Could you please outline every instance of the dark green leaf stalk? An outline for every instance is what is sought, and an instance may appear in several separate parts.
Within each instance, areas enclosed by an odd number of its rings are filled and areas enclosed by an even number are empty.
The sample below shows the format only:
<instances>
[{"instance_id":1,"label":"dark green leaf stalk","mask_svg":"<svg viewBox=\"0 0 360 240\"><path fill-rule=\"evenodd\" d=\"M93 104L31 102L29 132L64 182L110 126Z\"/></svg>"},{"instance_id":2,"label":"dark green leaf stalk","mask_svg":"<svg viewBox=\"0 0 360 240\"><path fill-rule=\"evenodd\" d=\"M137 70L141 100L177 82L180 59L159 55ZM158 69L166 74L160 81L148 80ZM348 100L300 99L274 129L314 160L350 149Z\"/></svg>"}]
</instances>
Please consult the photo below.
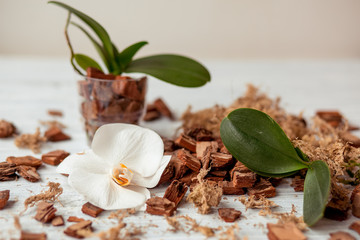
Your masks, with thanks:
<instances>
[{"instance_id":1,"label":"dark green leaf stalk","mask_svg":"<svg viewBox=\"0 0 360 240\"><path fill-rule=\"evenodd\" d=\"M144 73L169 83L180 86L187 87L198 87L203 85L210 81L211 77L209 72L203 65L196 61L187 57L171 54L155 55L133 60L135 55L147 42L144 41L136 43L119 52L106 30L95 20L83 13L63 3L55 1L49 1L48 3L57 5L69 11L69 14L74 14L88 26L95 34L98 40L93 37L90 33L77 23L71 22L72 25L76 27L86 35L90 39L106 68L108 73L119 75L123 73ZM71 62L75 70L82 73L75 65L74 60L79 67L85 71L89 67L93 67L103 71L98 63L93 59L85 54L75 53L71 45L67 30L70 22L70 17L69 15L65 30L66 39L68 43L71 53Z\"/></svg>"},{"instance_id":2,"label":"dark green leaf stalk","mask_svg":"<svg viewBox=\"0 0 360 240\"><path fill-rule=\"evenodd\" d=\"M304 220L310 227L322 218L328 199L330 191L330 184L331 178L329 169L326 163L322 161L316 161L310 162L307 156L298 148L294 148L287 136L278 124L268 115L260 111L247 108L241 108L231 112L221 123L220 132L223 143L232 155L250 169L260 175L268 177L282 177L289 176L304 168L308 169L304 184L304 195L303 210Z\"/></svg>"}]
</instances>

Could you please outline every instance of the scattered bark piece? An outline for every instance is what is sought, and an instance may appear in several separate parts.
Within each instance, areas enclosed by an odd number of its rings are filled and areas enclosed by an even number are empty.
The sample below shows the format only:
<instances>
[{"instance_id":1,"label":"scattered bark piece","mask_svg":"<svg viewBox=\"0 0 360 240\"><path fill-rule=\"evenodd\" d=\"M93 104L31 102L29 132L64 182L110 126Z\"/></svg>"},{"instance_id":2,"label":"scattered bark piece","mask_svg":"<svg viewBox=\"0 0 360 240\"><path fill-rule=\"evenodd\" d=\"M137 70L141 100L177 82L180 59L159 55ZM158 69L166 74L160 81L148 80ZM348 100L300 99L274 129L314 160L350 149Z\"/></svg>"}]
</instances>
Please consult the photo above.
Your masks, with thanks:
<instances>
[{"instance_id":1,"label":"scattered bark piece","mask_svg":"<svg viewBox=\"0 0 360 240\"><path fill-rule=\"evenodd\" d=\"M230 154L230 153L225 146L223 146L220 148L220 152L223 153Z\"/></svg>"},{"instance_id":2,"label":"scattered bark piece","mask_svg":"<svg viewBox=\"0 0 360 240\"><path fill-rule=\"evenodd\" d=\"M104 211L105 210L92 204L88 202L86 203L82 206L82 209L81 209L83 213L93 217L96 218L100 213Z\"/></svg>"},{"instance_id":3,"label":"scattered bark piece","mask_svg":"<svg viewBox=\"0 0 360 240\"><path fill-rule=\"evenodd\" d=\"M222 219L226 222L233 222L238 219L241 215L241 211L236 210L233 208L219 208L218 211L218 213L221 219Z\"/></svg>"},{"instance_id":4,"label":"scattered bark piece","mask_svg":"<svg viewBox=\"0 0 360 240\"><path fill-rule=\"evenodd\" d=\"M333 127L336 128L341 124L343 120L343 116L337 111L317 111L316 114L317 116L329 124Z\"/></svg>"},{"instance_id":5,"label":"scattered bark piece","mask_svg":"<svg viewBox=\"0 0 360 240\"><path fill-rule=\"evenodd\" d=\"M304 180L306 179L304 179L299 176L295 176L292 180L292 182L290 186L292 186L293 187L295 192L303 192L304 190Z\"/></svg>"},{"instance_id":6,"label":"scattered bark piece","mask_svg":"<svg viewBox=\"0 0 360 240\"><path fill-rule=\"evenodd\" d=\"M188 187L184 184L178 181L179 180L174 180L169 186L166 190L164 195L163 197L175 203L175 207L177 207L185 195L188 189Z\"/></svg>"},{"instance_id":7,"label":"scattered bark piece","mask_svg":"<svg viewBox=\"0 0 360 240\"><path fill-rule=\"evenodd\" d=\"M253 187L249 188L248 189L248 195L251 196L255 196L255 198L260 198L260 196L263 196L268 198L273 197L276 195L276 190L269 181L265 180L266 179L261 178L259 182L256 183Z\"/></svg>"},{"instance_id":8,"label":"scattered bark piece","mask_svg":"<svg viewBox=\"0 0 360 240\"><path fill-rule=\"evenodd\" d=\"M239 187L235 187L234 183L232 182L227 181L223 181L222 183L223 195L241 195L245 194L245 192L243 188Z\"/></svg>"},{"instance_id":9,"label":"scattered bark piece","mask_svg":"<svg viewBox=\"0 0 360 240\"><path fill-rule=\"evenodd\" d=\"M205 155L206 153L206 149L209 148L211 148L208 151L212 152L210 153L217 152L218 148L218 143L215 141L200 141L196 142L196 156L198 159L202 159Z\"/></svg>"},{"instance_id":10,"label":"scattered bark piece","mask_svg":"<svg viewBox=\"0 0 360 240\"><path fill-rule=\"evenodd\" d=\"M27 156L19 157L9 156L11 157L7 157L6 161L9 163L16 164L17 166L22 165L30 166L36 168L40 167L42 165L42 161L39 159L32 156Z\"/></svg>"},{"instance_id":11,"label":"scattered bark piece","mask_svg":"<svg viewBox=\"0 0 360 240\"><path fill-rule=\"evenodd\" d=\"M169 154L175 151L176 149L176 147L174 141L170 139L163 137L162 138L164 145L164 153L168 153Z\"/></svg>"},{"instance_id":12,"label":"scattered bark piece","mask_svg":"<svg viewBox=\"0 0 360 240\"><path fill-rule=\"evenodd\" d=\"M0 162L0 181L11 181L16 179L16 174L17 166L15 164L6 162Z\"/></svg>"},{"instance_id":13,"label":"scattered bark piece","mask_svg":"<svg viewBox=\"0 0 360 240\"><path fill-rule=\"evenodd\" d=\"M16 130L15 126L11 123L7 121L3 120L0 120L0 138L7 138L13 136L15 134Z\"/></svg>"},{"instance_id":14,"label":"scattered bark piece","mask_svg":"<svg viewBox=\"0 0 360 240\"><path fill-rule=\"evenodd\" d=\"M275 178L272 177L268 178L268 179L273 186L275 187L279 186L283 179L284 178Z\"/></svg>"},{"instance_id":15,"label":"scattered bark piece","mask_svg":"<svg viewBox=\"0 0 360 240\"><path fill-rule=\"evenodd\" d=\"M172 156L172 157L169 163L171 165L174 167L174 179L179 179L185 175L185 174L189 169L185 164L184 162L180 160L177 156L177 152L181 150L176 150Z\"/></svg>"},{"instance_id":16,"label":"scattered bark piece","mask_svg":"<svg viewBox=\"0 0 360 240\"><path fill-rule=\"evenodd\" d=\"M192 186L192 185L197 183L198 182L197 177L198 173L196 172L191 172L187 174L186 174L178 180L183 183L184 183L188 186Z\"/></svg>"},{"instance_id":17,"label":"scattered bark piece","mask_svg":"<svg viewBox=\"0 0 360 240\"><path fill-rule=\"evenodd\" d=\"M324 213L324 217L328 218L333 220L342 221L346 220L348 217L348 212L350 208L350 198L349 200L347 196L346 198L342 199L336 198L332 198L327 205Z\"/></svg>"},{"instance_id":18,"label":"scattered bark piece","mask_svg":"<svg viewBox=\"0 0 360 240\"><path fill-rule=\"evenodd\" d=\"M61 129L57 127L51 127L46 131L44 135L48 141L55 142L69 140L71 139L70 136L69 136L64 133L63 133Z\"/></svg>"},{"instance_id":19,"label":"scattered bark piece","mask_svg":"<svg viewBox=\"0 0 360 240\"><path fill-rule=\"evenodd\" d=\"M192 138L187 135L183 134L182 134L175 140L175 144L188 150L191 152L196 152L196 141Z\"/></svg>"},{"instance_id":20,"label":"scattered bark piece","mask_svg":"<svg viewBox=\"0 0 360 240\"><path fill-rule=\"evenodd\" d=\"M176 152L176 157L182 161L188 168L195 172L199 172L200 168L201 168L201 164L199 160L191 154L190 153L190 152L184 149L181 149Z\"/></svg>"},{"instance_id":21,"label":"scattered bark piece","mask_svg":"<svg viewBox=\"0 0 360 240\"><path fill-rule=\"evenodd\" d=\"M228 172L229 171L223 170L210 170L209 174L213 176L222 177L226 177L226 176Z\"/></svg>"},{"instance_id":22,"label":"scattered bark piece","mask_svg":"<svg viewBox=\"0 0 360 240\"><path fill-rule=\"evenodd\" d=\"M217 152L213 153L212 152L210 156L211 162L211 167L214 168L220 168L222 169L227 167L233 164L234 162L233 156L230 154L223 153Z\"/></svg>"},{"instance_id":23,"label":"scattered bark piece","mask_svg":"<svg viewBox=\"0 0 360 240\"><path fill-rule=\"evenodd\" d=\"M354 200L355 195L359 193L360 193L360 184L358 185L353 189L350 200L351 200L352 203Z\"/></svg>"},{"instance_id":24,"label":"scattered bark piece","mask_svg":"<svg viewBox=\"0 0 360 240\"><path fill-rule=\"evenodd\" d=\"M49 111L48 109L48 114L52 116L61 117L63 116L63 112L59 110L50 109Z\"/></svg>"},{"instance_id":25,"label":"scattered bark piece","mask_svg":"<svg viewBox=\"0 0 360 240\"><path fill-rule=\"evenodd\" d=\"M16 137L14 142L17 147L20 148L27 148L31 149L34 153L38 153L40 152L40 148L43 143L46 142L46 137L41 136L39 128L37 128L35 133L33 134L23 134L17 137Z\"/></svg>"},{"instance_id":26,"label":"scattered bark piece","mask_svg":"<svg viewBox=\"0 0 360 240\"><path fill-rule=\"evenodd\" d=\"M47 237L46 233L32 233L25 231L21 231L21 233L20 240L46 240L47 238Z\"/></svg>"},{"instance_id":27,"label":"scattered bark piece","mask_svg":"<svg viewBox=\"0 0 360 240\"><path fill-rule=\"evenodd\" d=\"M56 166L60 164L66 157L70 155L71 154L63 150L55 150L42 155L42 162L43 162L50 165Z\"/></svg>"},{"instance_id":28,"label":"scattered bark piece","mask_svg":"<svg viewBox=\"0 0 360 240\"><path fill-rule=\"evenodd\" d=\"M36 168L29 166L23 165L21 165L17 167L17 173L21 176L28 181L32 182L36 182L40 180L40 175L37 173Z\"/></svg>"},{"instance_id":29,"label":"scattered bark piece","mask_svg":"<svg viewBox=\"0 0 360 240\"><path fill-rule=\"evenodd\" d=\"M234 167L230 172L230 175L233 183L235 187L243 187L247 188L251 187L255 184L256 180L256 173L253 172L249 169L243 164L241 162L237 162Z\"/></svg>"},{"instance_id":30,"label":"scattered bark piece","mask_svg":"<svg viewBox=\"0 0 360 240\"><path fill-rule=\"evenodd\" d=\"M359 193L355 193L354 196L352 195L353 200L352 201L352 212L353 216L358 217L356 218L360 218L360 193L358 192Z\"/></svg>"},{"instance_id":31,"label":"scattered bark piece","mask_svg":"<svg viewBox=\"0 0 360 240\"><path fill-rule=\"evenodd\" d=\"M69 222L80 222L85 221L85 219L76 217L77 216L69 216L67 220Z\"/></svg>"},{"instance_id":32,"label":"scattered bark piece","mask_svg":"<svg viewBox=\"0 0 360 240\"><path fill-rule=\"evenodd\" d=\"M344 132L340 135L341 137L344 141L349 143L350 145L358 148L359 146L360 148L360 138L354 135L349 132Z\"/></svg>"},{"instance_id":33,"label":"scattered bark piece","mask_svg":"<svg viewBox=\"0 0 360 240\"><path fill-rule=\"evenodd\" d=\"M174 213L176 209L175 203L165 198L158 197L155 197L148 199L146 202L147 205L146 212L153 215L172 216Z\"/></svg>"},{"instance_id":34,"label":"scattered bark piece","mask_svg":"<svg viewBox=\"0 0 360 240\"><path fill-rule=\"evenodd\" d=\"M76 238L81 239L85 237L93 235L92 234L92 226L91 228L92 222L93 221L87 220L72 225L65 229L64 232L68 236Z\"/></svg>"},{"instance_id":35,"label":"scattered bark piece","mask_svg":"<svg viewBox=\"0 0 360 240\"><path fill-rule=\"evenodd\" d=\"M63 226L65 224L64 221L63 217L61 216L56 216L52 219L51 224L54 226Z\"/></svg>"},{"instance_id":36,"label":"scattered bark piece","mask_svg":"<svg viewBox=\"0 0 360 240\"><path fill-rule=\"evenodd\" d=\"M159 98L155 100L153 104L157 111L162 115L169 118L170 119L174 119L172 112L170 110L163 100L160 98Z\"/></svg>"},{"instance_id":37,"label":"scattered bark piece","mask_svg":"<svg viewBox=\"0 0 360 240\"><path fill-rule=\"evenodd\" d=\"M2 190L4 191L0 191L0 210L4 208L6 205L9 199L10 195L10 190Z\"/></svg>"},{"instance_id":38,"label":"scattered bark piece","mask_svg":"<svg viewBox=\"0 0 360 240\"><path fill-rule=\"evenodd\" d=\"M153 121L160 118L161 114L157 111L150 111L147 109L144 116L143 115L143 120L146 121Z\"/></svg>"},{"instance_id":39,"label":"scattered bark piece","mask_svg":"<svg viewBox=\"0 0 360 240\"><path fill-rule=\"evenodd\" d=\"M186 135L187 135L196 140L197 141L211 141L215 138L213 138L213 133L210 131L204 128L196 127L197 128L193 128L186 131Z\"/></svg>"},{"instance_id":40,"label":"scattered bark piece","mask_svg":"<svg viewBox=\"0 0 360 240\"><path fill-rule=\"evenodd\" d=\"M290 222L291 223L277 224L267 223L268 232L267 237L268 235L269 240L286 240L290 239L295 240L306 240L307 238L296 226L294 223Z\"/></svg>"},{"instance_id":41,"label":"scattered bark piece","mask_svg":"<svg viewBox=\"0 0 360 240\"><path fill-rule=\"evenodd\" d=\"M350 234L346 232L341 231L337 231L339 232L330 233L330 239L328 240L355 240L357 239Z\"/></svg>"},{"instance_id":42,"label":"scattered bark piece","mask_svg":"<svg viewBox=\"0 0 360 240\"><path fill-rule=\"evenodd\" d=\"M159 185L163 184L164 183L169 182L173 177L175 173L175 168L174 166L170 161L167 166L163 172L158 184Z\"/></svg>"},{"instance_id":43,"label":"scattered bark piece","mask_svg":"<svg viewBox=\"0 0 360 240\"><path fill-rule=\"evenodd\" d=\"M349 227L349 229L356 231L360 236L360 221L356 221L352 223Z\"/></svg>"},{"instance_id":44,"label":"scattered bark piece","mask_svg":"<svg viewBox=\"0 0 360 240\"><path fill-rule=\"evenodd\" d=\"M35 215L35 219L43 223L48 223L52 221L55 217L55 213L57 210L53 207L53 203L50 203L43 201L39 203L37 207L37 214Z\"/></svg>"}]
</instances>

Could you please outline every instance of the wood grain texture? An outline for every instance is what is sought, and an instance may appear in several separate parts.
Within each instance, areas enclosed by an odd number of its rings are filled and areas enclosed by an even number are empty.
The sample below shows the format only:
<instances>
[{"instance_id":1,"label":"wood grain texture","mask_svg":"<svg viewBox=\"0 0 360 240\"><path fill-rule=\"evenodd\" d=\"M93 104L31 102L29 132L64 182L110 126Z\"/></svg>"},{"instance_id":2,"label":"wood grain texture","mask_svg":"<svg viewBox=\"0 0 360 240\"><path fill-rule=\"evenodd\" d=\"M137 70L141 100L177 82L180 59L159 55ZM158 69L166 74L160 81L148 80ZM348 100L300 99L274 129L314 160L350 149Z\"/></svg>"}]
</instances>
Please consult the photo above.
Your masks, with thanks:
<instances>
[{"instance_id":1,"label":"wood grain texture","mask_svg":"<svg viewBox=\"0 0 360 240\"><path fill-rule=\"evenodd\" d=\"M270 62L204 61L205 65L210 69L213 81L202 88L192 89L179 88L154 79L150 79L147 99L150 101L160 96L166 101L176 116L180 116L189 104L193 104L195 110L211 106L217 103L228 105L245 91L248 82L259 86L271 96L282 96L283 106L293 114L304 110L304 115L307 119L319 109L339 109L354 125L360 125L360 80L360 61L339 61L317 62L296 61L292 62ZM0 57L0 117L14 123L21 133L33 133L40 124L38 120L50 120L54 118L47 114L48 109L59 109L64 113L64 117L58 119L68 127L64 130L73 138L68 141L45 144L41 151L44 153L58 149L63 149L71 153L80 152L88 147L79 112L76 84L68 60L11 58ZM58 209L57 213L67 219L70 215L90 219L80 211L82 206L86 201L68 186L66 177L55 173L55 167L45 164L38 169L41 179L38 183L30 183L21 177L18 181L0 182L0 190L11 189L11 194L8 204L0 213L0 239L18 238L20 234L14 227L13 215L18 214L24 209L23 203L26 198L45 189L48 181L61 182L64 191L60 198L63 208L58 202L53 206ZM234 208L241 211L246 218L237 221L241 229L238 235L242 237L247 236L251 239L266 239L266 229L259 226L259 222L265 226L267 222L276 222L276 220L259 216L257 210L246 210L236 197L226 196L226 200L222 200L218 208ZM152 227L147 230L144 239L205 239L200 233L175 233L167 231L169 226L163 217L149 215L143 212L139 212L127 218L126 222L146 227L151 223L159 226L158 228ZM289 180L277 187L277 196L271 200L280 206L276 211L289 212L293 203L300 217L302 210L303 192L294 192ZM25 231L46 232L49 239L71 239L62 233L69 223L61 227L53 227L39 223L33 219L36 207L28 209L20 219ZM304 234L311 239L329 239L329 232L346 231L357 234L346 229L356 219L352 218L343 222L339 222L323 219L313 228ZM200 215L191 204L180 202L177 215L188 215L196 220L202 225L214 227L231 225L219 219L216 208L210 215ZM0 139L0 161L5 161L7 156L21 156L30 155L40 158L41 154L34 154L29 150L18 149L13 143L13 139ZM171 137L179 123L165 119L142 124L156 130L163 135ZM113 226L115 222L107 219L111 211L104 211L93 224L97 232ZM150 190L157 196L163 196L166 186Z\"/></svg>"}]
</instances>

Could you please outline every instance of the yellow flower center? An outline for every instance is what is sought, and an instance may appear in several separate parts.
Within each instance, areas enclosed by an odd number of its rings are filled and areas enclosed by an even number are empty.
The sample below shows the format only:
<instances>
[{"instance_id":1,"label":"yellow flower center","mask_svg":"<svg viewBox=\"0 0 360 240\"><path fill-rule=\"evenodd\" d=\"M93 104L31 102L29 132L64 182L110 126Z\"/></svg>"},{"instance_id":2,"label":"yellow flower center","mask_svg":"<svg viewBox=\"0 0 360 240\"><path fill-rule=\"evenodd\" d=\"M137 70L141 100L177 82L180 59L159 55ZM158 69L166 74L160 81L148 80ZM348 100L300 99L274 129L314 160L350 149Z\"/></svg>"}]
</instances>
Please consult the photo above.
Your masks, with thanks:
<instances>
[{"instance_id":1,"label":"yellow flower center","mask_svg":"<svg viewBox=\"0 0 360 240\"><path fill-rule=\"evenodd\" d=\"M116 183L121 186L125 186L129 185L133 176L133 172L129 169L123 164L119 164L119 165L113 168L111 173L112 177L112 178L115 182Z\"/></svg>"}]
</instances>

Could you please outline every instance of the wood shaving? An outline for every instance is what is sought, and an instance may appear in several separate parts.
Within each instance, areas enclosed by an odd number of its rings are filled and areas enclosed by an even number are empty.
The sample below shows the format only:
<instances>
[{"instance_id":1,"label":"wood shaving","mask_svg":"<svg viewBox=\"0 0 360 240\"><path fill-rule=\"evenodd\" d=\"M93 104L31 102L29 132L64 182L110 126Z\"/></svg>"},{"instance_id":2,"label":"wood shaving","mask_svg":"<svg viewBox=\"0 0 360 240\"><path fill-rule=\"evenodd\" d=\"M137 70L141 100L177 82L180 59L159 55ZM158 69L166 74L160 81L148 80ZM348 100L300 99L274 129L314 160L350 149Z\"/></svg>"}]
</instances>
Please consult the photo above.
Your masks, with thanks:
<instances>
[{"instance_id":1,"label":"wood shaving","mask_svg":"<svg viewBox=\"0 0 360 240\"><path fill-rule=\"evenodd\" d=\"M66 128L66 125L65 125L60 122L56 120L51 120L53 121L40 121L40 124L46 126L48 128L55 127L62 128L60 129Z\"/></svg>"},{"instance_id":2,"label":"wood shaving","mask_svg":"<svg viewBox=\"0 0 360 240\"><path fill-rule=\"evenodd\" d=\"M39 194L32 196L31 196L25 200L24 204L25 208L23 212L24 212L28 209L29 205L31 207L35 205L35 203L39 202L40 201L48 201L53 202L58 201L60 204L60 202L58 199L58 198L62 193L64 188L60 187L60 183L50 182L48 182L47 186L49 187L48 190L44 191L43 191Z\"/></svg>"},{"instance_id":3,"label":"wood shaving","mask_svg":"<svg viewBox=\"0 0 360 240\"><path fill-rule=\"evenodd\" d=\"M191 106L186 110L182 116L183 124L183 128L188 129L199 127L203 127L208 130L212 131L215 137L220 137L220 123L225 116L232 111L239 108L253 108L264 112L271 116L283 129L284 131L290 139L300 138L307 133L307 129L301 114L299 116L291 115L285 112L285 110L280 107L280 97L273 100L263 93L260 93L258 89L250 83L244 96L239 98L228 107L219 106L217 105L213 107L196 112L191 112Z\"/></svg>"},{"instance_id":4,"label":"wood shaving","mask_svg":"<svg viewBox=\"0 0 360 240\"><path fill-rule=\"evenodd\" d=\"M168 224L172 227L170 230L170 231L175 232L181 231L185 232L185 230L182 226L178 219L179 218L175 216L173 217L166 217L166 220Z\"/></svg>"},{"instance_id":5,"label":"wood shaving","mask_svg":"<svg viewBox=\"0 0 360 240\"><path fill-rule=\"evenodd\" d=\"M194 204L194 206L198 208L199 213L203 214L207 214L211 212L211 207L218 206L221 200L222 196L222 187L217 184L212 184L207 181L204 180L204 178L207 174L209 172L210 168L208 169L200 169L200 171L198 175L197 176L198 182L194 187L192 191L188 196L186 200Z\"/></svg>"},{"instance_id":6,"label":"wood shaving","mask_svg":"<svg viewBox=\"0 0 360 240\"><path fill-rule=\"evenodd\" d=\"M211 237L215 235L215 233L216 229L205 226L202 226L197 223L196 220L188 216L175 216L173 217L167 217L166 219L168 223L172 228L170 231L177 232L177 231L181 231L187 233L191 231L198 232L202 234L207 237ZM190 230L186 230L185 226L181 224L180 219L186 220L185 221L184 225L190 226Z\"/></svg>"},{"instance_id":7,"label":"wood shaving","mask_svg":"<svg viewBox=\"0 0 360 240\"><path fill-rule=\"evenodd\" d=\"M41 129L37 128L35 133L33 134L23 134L17 137L16 137L14 142L17 147L20 148L27 148L31 149L34 153L39 153L42 144L47 141L45 137L43 136L41 136L40 130Z\"/></svg>"},{"instance_id":8,"label":"wood shaving","mask_svg":"<svg viewBox=\"0 0 360 240\"><path fill-rule=\"evenodd\" d=\"M355 141L348 137L350 128L347 120L342 117L341 124L335 127L318 116L314 116L311 123L306 123L301 114L295 115L287 113L280 105L280 98L272 99L252 85L248 85L246 93L227 107L217 105L213 107L196 112L192 112L190 106L182 117L184 129L189 129L197 127L202 127L208 130L212 131L214 137L220 137L220 123L225 116L232 111L239 108L253 108L265 112L277 122L284 131L295 147L299 147L308 157L310 161L321 160L327 163L331 171L332 183L330 199L335 199L342 204L349 204L347 190L343 183L349 183L355 185L359 184L360 180L360 147L353 143L347 141ZM271 214L271 210L267 208L260 210L260 215L267 215Z\"/></svg>"},{"instance_id":9,"label":"wood shaving","mask_svg":"<svg viewBox=\"0 0 360 240\"><path fill-rule=\"evenodd\" d=\"M254 195L252 195L247 198L244 196L242 196L238 198L241 203L245 205L247 211L248 208L255 209L259 209L266 210L272 208L278 207L279 206L272 201L268 199L263 196L259 196L261 197L257 199Z\"/></svg>"},{"instance_id":10,"label":"wood shaving","mask_svg":"<svg viewBox=\"0 0 360 240\"><path fill-rule=\"evenodd\" d=\"M236 235L238 234L235 234L241 230L236 222L235 224L230 226L224 231L220 233L219 232L218 239L221 240L241 240L241 238ZM244 237L243 240L246 240L247 238L248 237Z\"/></svg>"},{"instance_id":11,"label":"wood shaving","mask_svg":"<svg viewBox=\"0 0 360 240\"><path fill-rule=\"evenodd\" d=\"M116 226L112 227L106 231L103 231L96 235L102 240L122 240L133 239L134 236L137 236L143 234L143 232L140 228L133 225L129 225L131 226L127 228L126 229L127 225L124 221L125 218L135 213L135 209L128 209L124 210L119 210L111 213L108 218L111 219L117 219L118 222Z\"/></svg>"},{"instance_id":12,"label":"wood shaving","mask_svg":"<svg viewBox=\"0 0 360 240\"><path fill-rule=\"evenodd\" d=\"M22 228L20 221L19 216L15 215L14 218L14 225L15 229L19 230L20 232Z\"/></svg>"},{"instance_id":13,"label":"wood shaving","mask_svg":"<svg viewBox=\"0 0 360 240\"><path fill-rule=\"evenodd\" d=\"M292 211L289 213L273 213L273 217L277 218L278 220L278 224L282 224L291 222L295 224L297 228L301 231L307 231L308 229L306 224L304 221L302 216L298 217L294 214L297 212L294 205L292 205Z\"/></svg>"}]
</instances>

